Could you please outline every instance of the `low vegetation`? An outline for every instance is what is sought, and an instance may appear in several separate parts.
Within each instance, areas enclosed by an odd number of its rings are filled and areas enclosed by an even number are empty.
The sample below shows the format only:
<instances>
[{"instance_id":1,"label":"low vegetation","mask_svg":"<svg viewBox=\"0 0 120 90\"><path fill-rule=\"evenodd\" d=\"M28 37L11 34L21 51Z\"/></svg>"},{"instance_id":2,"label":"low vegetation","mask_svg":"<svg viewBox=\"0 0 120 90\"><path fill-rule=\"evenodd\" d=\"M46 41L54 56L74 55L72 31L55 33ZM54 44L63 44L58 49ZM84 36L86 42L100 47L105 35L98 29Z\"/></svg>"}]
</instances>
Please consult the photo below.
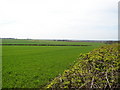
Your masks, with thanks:
<instances>
[{"instance_id":1,"label":"low vegetation","mask_svg":"<svg viewBox=\"0 0 120 90\"><path fill-rule=\"evenodd\" d=\"M66 41L42 40L24 39L26 40L20 39L3 39L1 44L0 45L2 45L2 85L3 88L41 88L48 84L45 88L104 88L102 87L107 88L117 87L119 86L117 82L118 76L118 71L120 63L118 59L118 46L116 45L108 45L104 46L99 49L97 49L99 47L106 44L98 42L86 42ZM75 58L79 57L77 60ZM95 49L94 51L91 50ZM52 79L55 78L54 80Z\"/></svg>"},{"instance_id":2,"label":"low vegetation","mask_svg":"<svg viewBox=\"0 0 120 90\"><path fill-rule=\"evenodd\" d=\"M63 74L57 77L46 86L45 88L54 88L52 89L61 88L69 88L67 89L73 88L77 88L75 89L82 88L120 88L120 72L119 74L120 66L120 53L118 53L118 45L116 44L112 45L108 45L100 47L102 48L96 49L88 53L84 54L80 54L79 59L78 57L78 62L71 68L67 70L65 70Z\"/></svg>"},{"instance_id":3,"label":"low vegetation","mask_svg":"<svg viewBox=\"0 0 120 90\"><path fill-rule=\"evenodd\" d=\"M2 74L3 88L39 88L46 84L54 78L60 74L66 69L70 67L70 65L73 65L74 63L74 62L79 55L79 53L86 53L98 47L98 46L77 46L78 47L70 46L2 46Z\"/></svg>"}]
</instances>

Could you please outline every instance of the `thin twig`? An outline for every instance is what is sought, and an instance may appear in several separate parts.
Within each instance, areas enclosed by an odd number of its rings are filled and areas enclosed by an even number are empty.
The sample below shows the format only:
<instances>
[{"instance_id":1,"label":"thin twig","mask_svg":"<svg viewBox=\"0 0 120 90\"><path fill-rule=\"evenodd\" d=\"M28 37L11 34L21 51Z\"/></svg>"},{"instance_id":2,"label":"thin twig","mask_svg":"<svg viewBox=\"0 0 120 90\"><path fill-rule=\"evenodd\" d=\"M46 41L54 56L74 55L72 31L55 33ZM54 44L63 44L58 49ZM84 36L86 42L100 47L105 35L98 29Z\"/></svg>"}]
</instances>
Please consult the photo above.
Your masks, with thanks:
<instances>
[{"instance_id":1,"label":"thin twig","mask_svg":"<svg viewBox=\"0 0 120 90\"><path fill-rule=\"evenodd\" d=\"M111 86L107 76L107 70L106 73L106 79L109 86L111 89Z\"/></svg>"},{"instance_id":2,"label":"thin twig","mask_svg":"<svg viewBox=\"0 0 120 90\"><path fill-rule=\"evenodd\" d=\"M81 88L90 82L87 82L85 83L78 88Z\"/></svg>"},{"instance_id":3,"label":"thin twig","mask_svg":"<svg viewBox=\"0 0 120 90\"><path fill-rule=\"evenodd\" d=\"M92 78L91 87L89 88L92 88L93 87L94 77Z\"/></svg>"}]
</instances>

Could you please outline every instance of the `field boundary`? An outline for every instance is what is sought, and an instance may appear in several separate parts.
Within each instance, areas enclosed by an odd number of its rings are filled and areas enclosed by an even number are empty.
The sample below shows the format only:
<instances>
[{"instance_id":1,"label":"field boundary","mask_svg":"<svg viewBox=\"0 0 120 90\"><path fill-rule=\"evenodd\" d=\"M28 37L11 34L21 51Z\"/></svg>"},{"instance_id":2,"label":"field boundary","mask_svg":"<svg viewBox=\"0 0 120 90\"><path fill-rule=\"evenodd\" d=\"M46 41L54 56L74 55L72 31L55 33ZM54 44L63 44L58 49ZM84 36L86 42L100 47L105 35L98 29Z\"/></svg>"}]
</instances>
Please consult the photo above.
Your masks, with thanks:
<instances>
[{"instance_id":1,"label":"field boundary","mask_svg":"<svg viewBox=\"0 0 120 90\"><path fill-rule=\"evenodd\" d=\"M97 49L97 48L92 51L88 53L84 54L81 53L78 59L78 62L71 68L64 71L63 74L60 75L53 79L49 84L44 87L46 89L50 88L51 89L55 89L53 88L60 89L78 89L87 88L85 89L94 88L106 88L104 89L120 88L119 79L120 81L119 73L120 75L119 71L120 67L119 66L120 62L119 59L118 55L119 57L118 47L120 47L116 44L111 44L113 45L107 45L101 46L101 47Z\"/></svg>"},{"instance_id":2,"label":"field boundary","mask_svg":"<svg viewBox=\"0 0 120 90\"><path fill-rule=\"evenodd\" d=\"M91 45L61 45L49 44L0 44L0 46L93 46Z\"/></svg>"}]
</instances>

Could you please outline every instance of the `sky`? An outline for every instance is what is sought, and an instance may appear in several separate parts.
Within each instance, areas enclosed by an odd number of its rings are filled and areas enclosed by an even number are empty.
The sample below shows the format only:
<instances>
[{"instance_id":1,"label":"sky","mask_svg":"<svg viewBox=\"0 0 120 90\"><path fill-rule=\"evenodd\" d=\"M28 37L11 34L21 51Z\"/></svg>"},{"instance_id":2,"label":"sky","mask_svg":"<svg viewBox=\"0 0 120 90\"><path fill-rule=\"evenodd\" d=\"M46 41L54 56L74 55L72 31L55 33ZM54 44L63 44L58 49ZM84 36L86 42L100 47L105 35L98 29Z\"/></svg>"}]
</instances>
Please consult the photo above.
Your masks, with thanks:
<instances>
[{"instance_id":1,"label":"sky","mask_svg":"<svg viewBox=\"0 0 120 90\"><path fill-rule=\"evenodd\" d=\"M82 40L117 40L118 38L118 1L120 0L0 0L0 38L7 38L32 39L63 39Z\"/></svg>"}]
</instances>

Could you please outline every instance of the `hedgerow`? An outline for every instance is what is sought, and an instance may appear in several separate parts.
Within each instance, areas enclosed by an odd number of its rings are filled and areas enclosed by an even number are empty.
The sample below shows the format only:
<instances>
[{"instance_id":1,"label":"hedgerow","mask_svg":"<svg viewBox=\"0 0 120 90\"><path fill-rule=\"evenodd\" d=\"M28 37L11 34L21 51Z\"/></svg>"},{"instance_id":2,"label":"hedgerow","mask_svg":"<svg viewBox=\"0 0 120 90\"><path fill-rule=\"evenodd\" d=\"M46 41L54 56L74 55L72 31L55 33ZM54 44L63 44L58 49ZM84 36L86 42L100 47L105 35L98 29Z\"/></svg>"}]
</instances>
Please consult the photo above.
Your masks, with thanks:
<instances>
[{"instance_id":1,"label":"hedgerow","mask_svg":"<svg viewBox=\"0 0 120 90\"><path fill-rule=\"evenodd\" d=\"M80 55L77 62L71 69L67 70L65 70L63 74L57 77L46 86L46 88L69 88L67 89L73 88L77 88L75 89L82 88L118 88L120 87L119 83L120 79L119 75L120 75L119 71L120 69L120 61L119 56L120 56L117 43L113 45L109 45L103 46L88 53L84 54L80 54Z\"/></svg>"}]
</instances>

